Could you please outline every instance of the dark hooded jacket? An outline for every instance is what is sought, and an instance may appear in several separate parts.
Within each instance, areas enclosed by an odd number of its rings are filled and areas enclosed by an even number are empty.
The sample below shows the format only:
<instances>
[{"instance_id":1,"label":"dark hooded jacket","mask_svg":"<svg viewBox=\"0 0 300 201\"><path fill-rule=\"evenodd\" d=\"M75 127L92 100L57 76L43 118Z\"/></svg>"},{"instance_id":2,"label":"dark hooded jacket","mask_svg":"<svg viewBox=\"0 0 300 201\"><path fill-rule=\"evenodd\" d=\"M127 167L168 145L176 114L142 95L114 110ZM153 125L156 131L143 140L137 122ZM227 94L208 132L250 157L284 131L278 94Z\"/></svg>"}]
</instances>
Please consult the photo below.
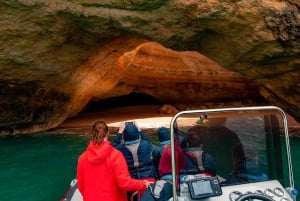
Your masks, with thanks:
<instances>
[{"instance_id":1,"label":"dark hooded jacket","mask_svg":"<svg viewBox=\"0 0 300 201\"><path fill-rule=\"evenodd\" d=\"M134 178L138 179L142 179L155 178L155 169L153 164L152 155L152 151L153 147L146 134L142 131L139 132L136 126L132 124L130 124L125 127L123 134L118 133L114 141L114 146L123 153L127 163L129 169L130 175ZM137 160L135 161L134 153L130 150L129 146L136 146L137 156Z\"/></svg>"},{"instance_id":2,"label":"dark hooded jacket","mask_svg":"<svg viewBox=\"0 0 300 201\"><path fill-rule=\"evenodd\" d=\"M137 127L135 125L129 124L131 125L126 125L125 130L124 128L123 134L121 133L117 133L115 137L113 142L113 146L116 147L125 141L129 142L134 141L138 139L140 139L150 141L147 135L142 131L138 131Z\"/></svg>"},{"instance_id":3,"label":"dark hooded jacket","mask_svg":"<svg viewBox=\"0 0 300 201\"><path fill-rule=\"evenodd\" d=\"M170 145L170 138L168 129L164 127L160 127L157 132L159 143L158 145L154 146L153 152L152 153L153 159L153 163L155 167L156 171L156 176L158 180L160 178L159 173L159 164L162 153L165 148L169 143Z\"/></svg>"},{"instance_id":4,"label":"dark hooded jacket","mask_svg":"<svg viewBox=\"0 0 300 201\"><path fill-rule=\"evenodd\" d=\"M78 188L82 195L84 201L97 201L101 200L110 201L127 201L126 191L143 191L145 188L145 182L141 180L131 179L126 162L122 154L117 150L110 145L109 142L103 142L98 145L91 141L88 146L86 151L81 154L78 160L77 172Z\"/></svg>"}]
</instances>

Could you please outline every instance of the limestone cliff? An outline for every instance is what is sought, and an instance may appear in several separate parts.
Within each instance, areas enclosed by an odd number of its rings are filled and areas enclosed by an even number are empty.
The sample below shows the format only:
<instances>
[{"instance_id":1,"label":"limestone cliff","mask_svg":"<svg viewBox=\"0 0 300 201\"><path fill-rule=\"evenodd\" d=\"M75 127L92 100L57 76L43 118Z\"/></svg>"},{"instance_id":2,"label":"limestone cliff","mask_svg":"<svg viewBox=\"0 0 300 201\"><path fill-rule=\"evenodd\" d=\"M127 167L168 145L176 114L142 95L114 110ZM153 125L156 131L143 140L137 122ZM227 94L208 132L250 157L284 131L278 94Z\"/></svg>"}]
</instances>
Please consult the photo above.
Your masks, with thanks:
<instances>
[{"instance_id":1,"label":"limestone cliff","mask_svg":"<svg viewBox=\"0 0 300 201\"><path fill-rule=\"evenodd\" d=\"M252 0L129 0L101 0L5 0L0 2L0 83L1 89L0 134L37 132L55 127L67 118L76 115L91 101L129 94L133 92L147 94L163 102L171 104L199 104L209 102L221 102L250 99L254 101L267 100L270 104L280 106L300 122L300 69L300 2L296 0L281 1L277 0L256 1Z\"/></svg>"}]
</instances>

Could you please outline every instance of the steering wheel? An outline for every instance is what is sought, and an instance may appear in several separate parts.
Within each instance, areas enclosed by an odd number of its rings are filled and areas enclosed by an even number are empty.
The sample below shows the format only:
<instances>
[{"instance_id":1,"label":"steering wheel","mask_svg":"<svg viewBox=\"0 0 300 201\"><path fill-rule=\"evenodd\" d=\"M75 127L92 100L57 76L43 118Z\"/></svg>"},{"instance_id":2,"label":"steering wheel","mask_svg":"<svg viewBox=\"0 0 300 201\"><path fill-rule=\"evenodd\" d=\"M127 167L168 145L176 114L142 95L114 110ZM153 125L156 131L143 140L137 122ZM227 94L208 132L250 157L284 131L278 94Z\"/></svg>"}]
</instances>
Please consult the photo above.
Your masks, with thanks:
<instances>
[{"instance_id":1,"label":"steering wheel","mask_svg":"<svg viewBox=\"0 0 300 201\"><path fill-rule=\"evenodd\" d=\"M274 201L273 199L265 195L261 194L251 193L246 194L242 195L235 200L236 201L244 201L253 199L257 199L263 201Z\"/></svg>"}]
</instances>

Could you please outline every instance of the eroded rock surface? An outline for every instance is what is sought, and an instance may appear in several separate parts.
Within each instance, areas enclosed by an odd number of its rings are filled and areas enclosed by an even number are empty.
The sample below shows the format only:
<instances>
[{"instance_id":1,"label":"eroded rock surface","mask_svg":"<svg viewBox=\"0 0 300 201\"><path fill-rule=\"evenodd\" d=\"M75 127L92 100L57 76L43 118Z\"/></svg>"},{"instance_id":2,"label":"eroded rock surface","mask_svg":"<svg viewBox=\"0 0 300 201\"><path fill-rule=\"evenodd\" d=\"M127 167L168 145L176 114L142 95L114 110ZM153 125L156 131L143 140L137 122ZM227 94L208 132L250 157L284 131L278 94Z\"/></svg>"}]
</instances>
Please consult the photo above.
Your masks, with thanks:
<instances>
[{"instance_id":1,"label":"eroded rock surface","mask_svg":"<svg viewBox=\"0 0 300 201\"><path fill-rule=\"evenodd\" d=\"M88 0L22 0L10 1L0 1L0 81L1 91L0 134L37 132L55 127L67 118L76 115L91 101L129 94L133 92L147 94L167 104L204 104L208 102L221 102L247 100L259 101L266 100L270 104L280 106L300 122L300 70L300 2L295 0L284 1L270 0L264 1L244 0L234 1L228 0L204 1L200 0L152 1L141 0L133 1L106 0L102 1Z\"/></svg>"}]
</instances>

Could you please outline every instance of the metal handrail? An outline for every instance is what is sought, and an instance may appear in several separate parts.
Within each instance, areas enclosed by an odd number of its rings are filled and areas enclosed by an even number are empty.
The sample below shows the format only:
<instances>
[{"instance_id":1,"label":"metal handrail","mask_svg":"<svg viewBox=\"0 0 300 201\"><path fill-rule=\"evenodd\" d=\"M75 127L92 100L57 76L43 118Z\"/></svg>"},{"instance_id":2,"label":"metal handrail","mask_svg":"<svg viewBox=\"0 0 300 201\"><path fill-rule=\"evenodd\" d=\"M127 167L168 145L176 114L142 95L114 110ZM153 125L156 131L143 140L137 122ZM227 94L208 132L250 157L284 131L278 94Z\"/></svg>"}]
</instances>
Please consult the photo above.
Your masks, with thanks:
<instances>
[{"instance_id":1,"label":"metal handrail","mask_svg":"<svg viewBox=\"0 0 300 201\"><path fill-rule=\"evenodd\" d=\"M276 106L257 106L253 107L242 107L230 108L208 109L182 111L176 114L172 119L170 123L170 127L171 147L171 154L172 174L172 178L173 186L172 184L173 196L173 201L177 201L178 200L177 195L177 191L176 187L177 185L176 174L175 153L175 148L174 131L174 127L176 120L180 115L189 114L202 113L231 112L252 111L265 110L263 111L272 110L276 110L281 114L283 121L284 131L286 143L286 148L288 164L290 186L294 188L294 184L292 166L290 149L289 140L288 127L287 118L284 111L280 108Z\"/></svg>"}]
</instances>

